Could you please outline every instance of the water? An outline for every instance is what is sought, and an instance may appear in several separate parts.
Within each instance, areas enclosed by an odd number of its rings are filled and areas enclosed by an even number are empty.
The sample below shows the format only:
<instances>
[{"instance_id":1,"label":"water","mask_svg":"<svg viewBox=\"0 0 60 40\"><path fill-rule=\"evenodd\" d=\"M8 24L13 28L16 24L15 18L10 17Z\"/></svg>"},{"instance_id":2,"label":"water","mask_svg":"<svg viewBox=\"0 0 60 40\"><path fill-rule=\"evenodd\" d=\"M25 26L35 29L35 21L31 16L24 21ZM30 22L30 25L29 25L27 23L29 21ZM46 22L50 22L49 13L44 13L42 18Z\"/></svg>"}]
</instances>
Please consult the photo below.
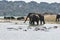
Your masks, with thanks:
<instances>
[{"instance_id":1,"label":"water","mask_svg":"<svg viewBox=\"0 0 60 40\"><path fill-rule=\"evenodd\" d=\"M30 26L28 20L25 24L24 21L12 21L8 22L4 21L2 22L0 22L0 40L60 40L60 27L59 29L60 25L60 24L47 24L35 26ZM54 26L57 26L59 28L54 28ZM45 29L45 27L47 28L51 28L49 29ZM39 28L41 30L36 30Z\"/></svg>"},{"instance_id":2,"label":"water","mask_svg":"<svg viewBox=\"0 0 60 40\"><path fill-rule=\"evenodd\" d=\"M0 29L7 30L5 31L9 30L13 30L11 29L15 30L19 30L20 32L20 29L25 30L26 29L27 30L31 29L32 31L36 28L41 28L39 29L44 28L53 28L55 26L60 27L60 24L47 24L34 26L31 25L30 27L28 20L25 24L24 21L10 21L6 22L8 21L2 21L4 22L0 22Z\"/></svg>"}]
</instances>

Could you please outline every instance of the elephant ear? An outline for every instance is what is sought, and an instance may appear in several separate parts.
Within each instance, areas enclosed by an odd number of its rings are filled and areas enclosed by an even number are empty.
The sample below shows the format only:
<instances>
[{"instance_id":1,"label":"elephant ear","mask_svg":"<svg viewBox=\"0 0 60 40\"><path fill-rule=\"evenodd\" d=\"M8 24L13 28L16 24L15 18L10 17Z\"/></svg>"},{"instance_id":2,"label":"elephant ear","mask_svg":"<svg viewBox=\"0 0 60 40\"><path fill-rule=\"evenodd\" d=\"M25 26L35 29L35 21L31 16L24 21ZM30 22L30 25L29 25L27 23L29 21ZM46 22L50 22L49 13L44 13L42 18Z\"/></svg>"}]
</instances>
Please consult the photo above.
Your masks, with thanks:
<instances>
[{"instance_id":1,"label":"elephant ear","mask_svg":"<svg viewBox=\"0 0 60 40\"><path fill-rule=\"evenodd\" d=\"M39 15L35 15L38 17L39 17Z\"/></svg>"},{"instance_id":2,"label":"elephant ear","mask_svg":"<svg viewBox=\"0 0 60 40\"><path fill-rule=\"evenodd\" d=\"M29 15L31 16L35 15L33 14Z\"/></svg>"}]
</instances>

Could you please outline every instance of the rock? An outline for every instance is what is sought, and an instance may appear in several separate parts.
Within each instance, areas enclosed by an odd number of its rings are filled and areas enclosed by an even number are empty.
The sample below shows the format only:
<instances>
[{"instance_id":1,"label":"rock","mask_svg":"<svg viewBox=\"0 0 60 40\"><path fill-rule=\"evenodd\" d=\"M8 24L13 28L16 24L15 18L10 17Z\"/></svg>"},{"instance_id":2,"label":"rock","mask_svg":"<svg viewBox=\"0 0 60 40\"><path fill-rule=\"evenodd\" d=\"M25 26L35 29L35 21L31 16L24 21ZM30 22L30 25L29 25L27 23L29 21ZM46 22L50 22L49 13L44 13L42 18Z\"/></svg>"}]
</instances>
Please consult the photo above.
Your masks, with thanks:
<instances>
[{"instance_id":1,"label":"rock","mask_svg":"<svg viewBox=\"0 0 60 40\"><path fill-rule=\"evenodd\" d=\"M48 28L44 27L42 27L46 29Z\"/></svg>"},{"instance_id":2,"label":"rock","mask_svg":"<svg viewBox=\"0 0 60 40\"><path fill-rule=\"evenodd\" d=\"M21 29L23 28L18 28Z\"/></svg>"},{"instance_id":3,"label":"rock","mask_svg":"<svg viewBox=\"0 0 60 40\"><path fill-rule=\"evenodd\" d=\"M40 28L36 27L35 29L36 31L40 30Z\"/></svg>"},{"instance_id":4,"label":"rock","mask_svg":"<svg viewBox=\"0 0 60 40\"><path fill-rule=\"evenodd\" d=\"M55 28L59 28L56 26L52 27Z\"/></svg>"},{"instance_id":5,"label":"rock","mask_svg":"<svg viewBox=\"0 0 60 40\"><path fill-rule=\"evenodd\" d=\"M30 27L26 28L29 29L33 29Z\"/></svg>"},{"instance_id":6,"label":"rock","mask_svg":"<svg viewBox=\"0 0 60 40\"><path fill-rule=\"evenodd\" d=\"M9 29L15 29L13 28L6 28Z\"/></svg>"},{"instance_id":7,"label":"rock","mask_svg":"<svg viewBox=\"0 0 60 40\"><path fill-rule=\"evenodd\" d=\"M22 31L28 31L26 29Z\"/></svg>"},{"instance_id":8,"label":"rock","mask_svg":"<svg viewBox=\"0 0 60 40\"><path fill-rule=\"evenodd\" d=\"M53 28L51 27L47 28L49 29Z\"/></svg>"},{"instance_id":9,"label":"rock","mask_svg":"<svg viewBox=\"0 0 60 40\"><path fill-rule=\"evenodd\" d=\"M19 24L17 22L14 24Z\"/></svg>"},{"instance_id":10,"label":"rock","mask_svg":"<svg viewBox=\"0 0 60 40\"><path fill-rule=\"evenodd\" d=\"M40 29L43 31L44 31L44 29Z\"/></svg>"},{"instance_id":11,"label":"rock","mask_svg":"<svg viewBox=\"0 0 60 40\"><path fill-rule=\"evenodd\" d=\"M14 30L19 30L16 28L14 28Z\"/></svg>"}]
</instances>

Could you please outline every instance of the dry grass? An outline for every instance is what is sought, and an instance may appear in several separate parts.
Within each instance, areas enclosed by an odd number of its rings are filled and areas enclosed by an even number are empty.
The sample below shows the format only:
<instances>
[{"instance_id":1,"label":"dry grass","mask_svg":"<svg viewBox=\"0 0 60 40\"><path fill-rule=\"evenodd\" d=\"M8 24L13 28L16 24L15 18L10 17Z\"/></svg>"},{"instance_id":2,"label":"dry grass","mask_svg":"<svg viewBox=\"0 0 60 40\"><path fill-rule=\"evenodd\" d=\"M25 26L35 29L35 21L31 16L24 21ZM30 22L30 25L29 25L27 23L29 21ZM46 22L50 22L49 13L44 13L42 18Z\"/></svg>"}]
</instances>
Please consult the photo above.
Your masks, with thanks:
<instances>
[{"instance_id":1,"label":"dry grass","mask_svg":"<svg viewBox=\"0 0 60 40\"><path fill-rule=\"evenodd\" d=\"M46 21L55 21L56 19L56 15L46 15L44 16L45 20Z\"/></svg>"},{"instance_id":2,"label":"dry grass","mask_svg":"<svg viewBox=\"0 0 60 40\"><path fill-rule=\"evenodd\" d=\"M52 23L50 24L56 23L60 24L60 22L56 22L56 15L45 15L44 18L47 23Z\"/></svg>"}]
</instances>

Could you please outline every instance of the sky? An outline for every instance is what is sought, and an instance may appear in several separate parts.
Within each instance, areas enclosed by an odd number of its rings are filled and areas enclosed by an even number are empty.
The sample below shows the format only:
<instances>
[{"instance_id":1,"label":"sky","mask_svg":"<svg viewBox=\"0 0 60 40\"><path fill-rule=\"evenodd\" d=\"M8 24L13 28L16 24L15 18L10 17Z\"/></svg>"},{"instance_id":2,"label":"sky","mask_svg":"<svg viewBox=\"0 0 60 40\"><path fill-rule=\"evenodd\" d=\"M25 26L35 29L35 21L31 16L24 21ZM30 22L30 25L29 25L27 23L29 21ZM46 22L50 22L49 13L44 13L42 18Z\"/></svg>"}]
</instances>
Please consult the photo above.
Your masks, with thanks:
<instances>
[{"instance_id":1,"label":"sky","mask_svg":"<svg viewBox=\"0 0 60 40\"><path fill-rule=\"evenodd\" d=\"M55 2L60 3L60 1L58 0L7 0L10 1L25 1L26 2L35 1L39 3L42 2L54 3Z\"/></svg>"}]
</instances>

